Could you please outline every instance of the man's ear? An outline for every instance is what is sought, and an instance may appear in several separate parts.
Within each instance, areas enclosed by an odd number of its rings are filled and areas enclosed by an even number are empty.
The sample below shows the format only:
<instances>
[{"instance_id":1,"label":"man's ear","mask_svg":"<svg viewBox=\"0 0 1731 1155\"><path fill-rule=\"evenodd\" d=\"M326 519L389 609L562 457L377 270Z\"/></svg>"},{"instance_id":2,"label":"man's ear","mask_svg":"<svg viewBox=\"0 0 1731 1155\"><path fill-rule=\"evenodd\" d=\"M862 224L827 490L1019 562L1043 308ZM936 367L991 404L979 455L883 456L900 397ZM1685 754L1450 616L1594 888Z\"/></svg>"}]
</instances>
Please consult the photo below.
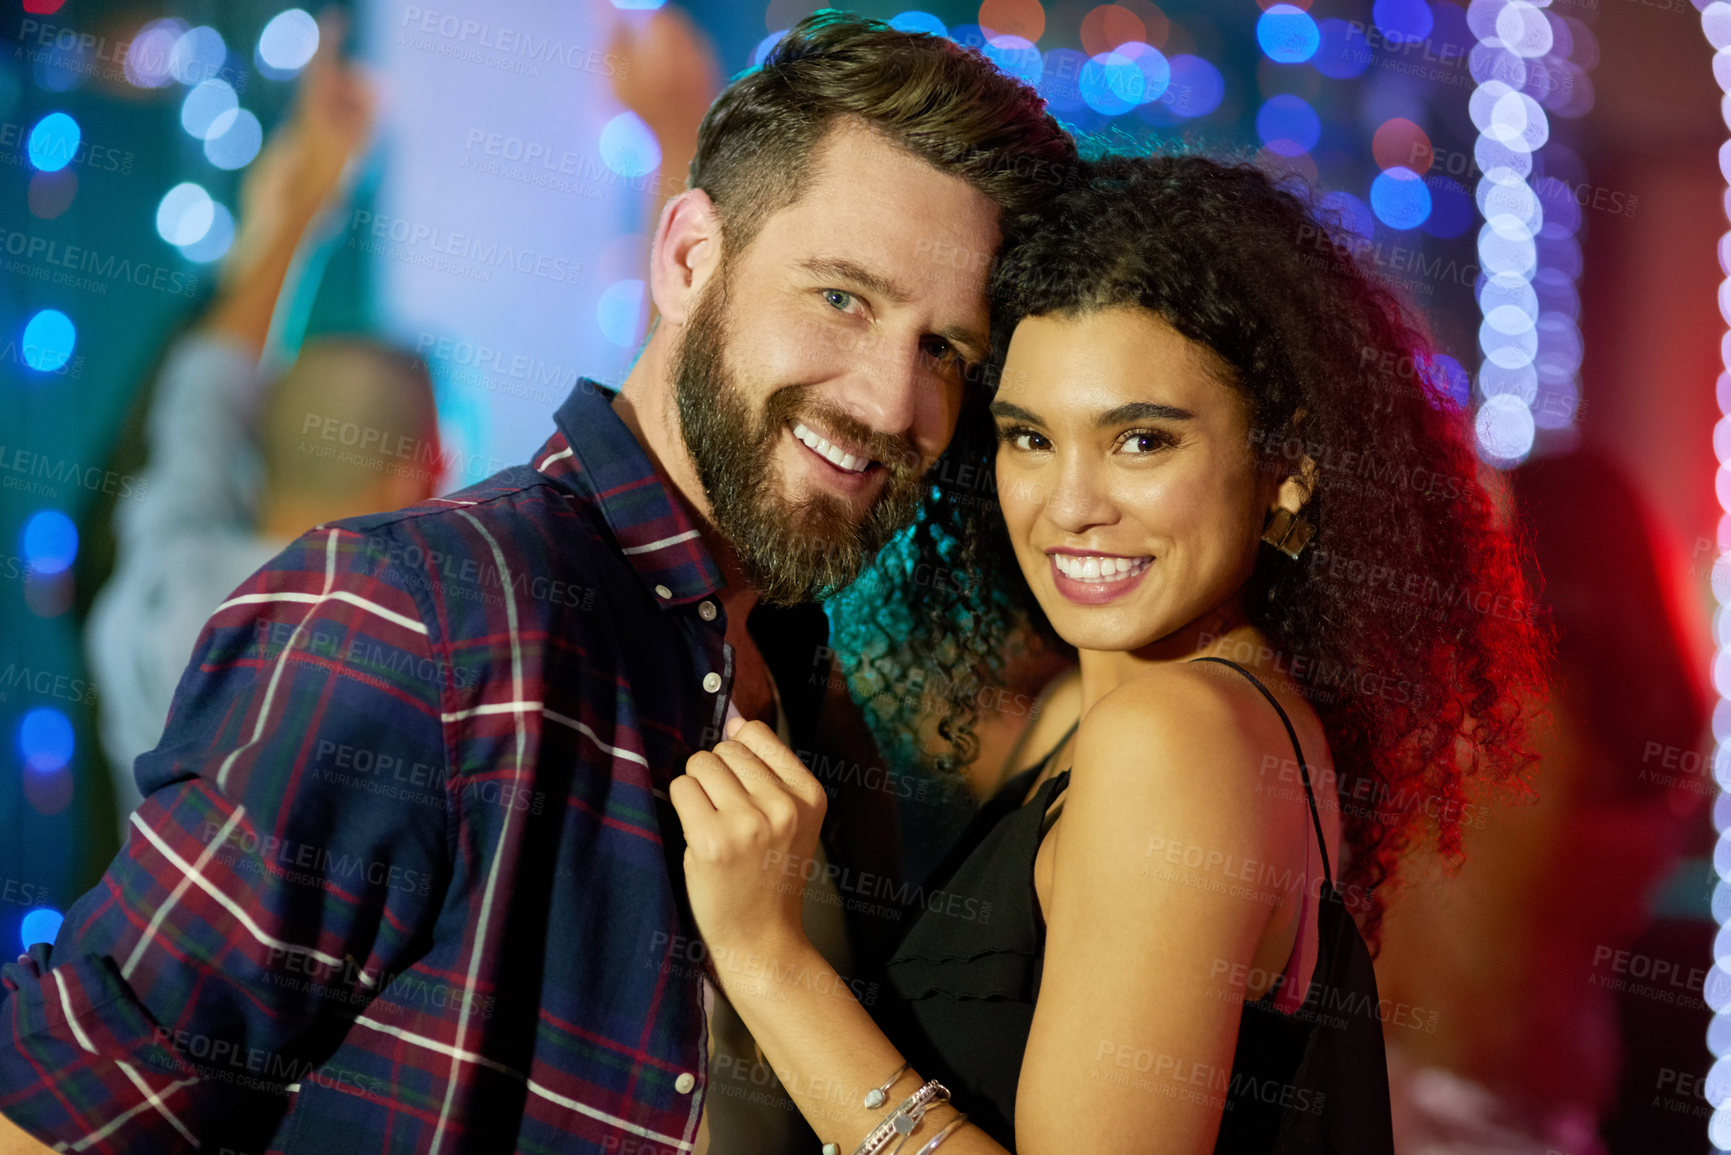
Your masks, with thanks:
<instances>
[{"instance_id":1,"label":"man's ear","mask_svg":"<svg viewBox=\"0 0 1731 1155\"><path fill-rule=\"evenodd\" d=\"M689 189L668 200L661 214L653 241L650 260L650 290L656 309L673 324L684 324L708 279L720 263L722 237L719 215L707 193L700 189Z\"/></svg>"}]
</instances>

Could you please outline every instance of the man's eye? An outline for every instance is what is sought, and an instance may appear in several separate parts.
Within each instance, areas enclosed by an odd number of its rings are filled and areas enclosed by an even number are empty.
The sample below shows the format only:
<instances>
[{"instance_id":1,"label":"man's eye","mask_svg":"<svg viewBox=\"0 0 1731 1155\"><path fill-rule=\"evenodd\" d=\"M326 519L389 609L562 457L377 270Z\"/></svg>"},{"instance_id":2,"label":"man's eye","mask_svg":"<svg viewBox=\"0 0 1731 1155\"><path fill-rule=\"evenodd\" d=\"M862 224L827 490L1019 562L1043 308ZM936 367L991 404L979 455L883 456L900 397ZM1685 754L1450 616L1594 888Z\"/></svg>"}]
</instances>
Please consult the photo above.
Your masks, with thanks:
<instances>
[{"instance_id":1,"label":"man's eye","mask_svg":"<svg viewBox=\"0 0 1731 1155\"><path fill-rule=\"evenodd\" d=\"M924 350L927 356L938 362L948 362L952 364L960 364L962 359L959 351L946 340L934 338L924 343Z\"/></svg>"},{"instance_id":2,"label":"man's eye","mask_svg":"<svg viewBox=\"0 0 1731 1155\"><path fill-rule=\"evenodd\" d=\"M856 299L854 295L845 291L826 288L823 292L824 299L833 307L841 311L846 311Z\"/></svg>"}]
</instances>

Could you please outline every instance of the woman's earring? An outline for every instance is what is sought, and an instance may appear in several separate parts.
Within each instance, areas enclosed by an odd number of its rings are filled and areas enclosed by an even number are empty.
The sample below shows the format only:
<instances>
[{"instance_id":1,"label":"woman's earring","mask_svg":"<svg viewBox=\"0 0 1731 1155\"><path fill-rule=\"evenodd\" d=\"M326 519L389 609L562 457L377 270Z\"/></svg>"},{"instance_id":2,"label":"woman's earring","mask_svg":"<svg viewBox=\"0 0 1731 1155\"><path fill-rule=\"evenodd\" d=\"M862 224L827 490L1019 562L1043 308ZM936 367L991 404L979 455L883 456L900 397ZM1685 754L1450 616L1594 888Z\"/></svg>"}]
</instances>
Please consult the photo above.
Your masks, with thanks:
<instances>
[{"instance_id":1,"label":"woman's earring","mask_svg":"<svg viewBox=\"0 0 1731 1155\"><path fill-rule=\"evenodd\" d=\"M1260 540L1273 546L1295 560L1314 536L1315 526L1306 517L1278 507L1271 511Z\"/></svg>"}]
</instances>

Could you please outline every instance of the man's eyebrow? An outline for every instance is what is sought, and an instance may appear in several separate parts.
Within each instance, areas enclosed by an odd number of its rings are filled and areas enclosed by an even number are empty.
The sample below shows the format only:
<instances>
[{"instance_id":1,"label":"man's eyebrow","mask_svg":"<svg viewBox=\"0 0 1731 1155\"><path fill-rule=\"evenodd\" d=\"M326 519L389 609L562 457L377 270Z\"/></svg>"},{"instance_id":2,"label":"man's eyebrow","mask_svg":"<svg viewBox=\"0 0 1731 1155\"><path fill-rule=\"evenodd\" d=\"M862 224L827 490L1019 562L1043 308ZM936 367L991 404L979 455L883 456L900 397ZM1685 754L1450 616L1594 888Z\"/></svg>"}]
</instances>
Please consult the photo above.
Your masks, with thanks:
<instances>
[{"instance_id":1,"label":"man's eyebrow","mask_svg":"<svg viewBox=\"0 0 1731 1155\"><path fill-rule=\"evenodd\" d=\"M808 258L799 263L801 268L819 277L851 282L895 304L905 304L910 298L909 294L882 275L851 260L836 258Z\"/></svg>"},{"instance_id":2,"label":"man's eyebrow","mask_svg":"<svg viewBox=\"0 0 1731 1155\"><path fill-rule=\"evenodd\" d=\"M1095 424L1102 427L1128 423L1141 420L1184 420L1193 418L1194 414L1182 408L1153 402L1131 402L1102 412L1095 418ZM1044 424L1044 420L1022 407L1006 401L993 401L988 408L992 415L1037 424Z\"/></svg>"},{"instance_id":3,"label":"man's eyebrow","mask_svg":"<svg viewBox=\"0 0 1731 1155\"><path fill-rule=\"evenodd\" d=\"M906 304L912 296L886 277L853 261L843 258L809 258L799 262L799 267L820 278L852 283L894 304ZM948 325L934 333L962 349L973 360L978 361L986 357L987 341L982 333L962 325Z\"/></svg>"}]
</instances>

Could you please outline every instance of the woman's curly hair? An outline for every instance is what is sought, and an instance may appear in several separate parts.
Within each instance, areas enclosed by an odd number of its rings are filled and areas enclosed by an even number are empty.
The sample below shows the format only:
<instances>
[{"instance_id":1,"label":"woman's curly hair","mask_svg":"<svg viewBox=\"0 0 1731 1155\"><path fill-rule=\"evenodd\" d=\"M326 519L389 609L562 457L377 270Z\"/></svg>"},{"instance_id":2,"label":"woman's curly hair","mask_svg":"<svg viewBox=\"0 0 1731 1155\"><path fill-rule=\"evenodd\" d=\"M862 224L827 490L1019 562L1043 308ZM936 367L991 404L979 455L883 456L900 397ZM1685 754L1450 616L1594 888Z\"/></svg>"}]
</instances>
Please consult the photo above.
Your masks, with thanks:
<instances>
[{"instance_id":1,"label":"woman's curly hair","mask_svg":"<svg viewBox=\"0 0 1731 1155\"><path fill-rule=\"evenodd\" d=\"M1549 633L1523 578L1520 547L1481 475L1462 403L1450 393L1419 323L1355 258L1355 240L1320 217L1308 198L1253 167L1189 156L1105 157L1045 212L1012 221L992 279L992 354L918 521L845 596L832 615L855 697L875 708L874 725L908 763L954 773L978 751L971 729L984 694L1001 685L1008 638L1062 647L1021 576L991 487L997 439L985 406L1016 325L1027 315L1071 316L1119 306L1147 309L1227 364L1250 412L1251 448L1260 468L1290 475L1308 454L1318 468L1305 514L1317 528L1313 544L1296 560L1264 548L1244 593L1244 609L1318 713L1333 755L1345 850L1338 883L1374 944L1383 907L1377 889L1427 828L1446 857L1458 858L1468 778L1522 792L1534 757L1527 738L1547 665ZM940 713L934 744L918 723Z\"/></svg>"}]
</instances>

